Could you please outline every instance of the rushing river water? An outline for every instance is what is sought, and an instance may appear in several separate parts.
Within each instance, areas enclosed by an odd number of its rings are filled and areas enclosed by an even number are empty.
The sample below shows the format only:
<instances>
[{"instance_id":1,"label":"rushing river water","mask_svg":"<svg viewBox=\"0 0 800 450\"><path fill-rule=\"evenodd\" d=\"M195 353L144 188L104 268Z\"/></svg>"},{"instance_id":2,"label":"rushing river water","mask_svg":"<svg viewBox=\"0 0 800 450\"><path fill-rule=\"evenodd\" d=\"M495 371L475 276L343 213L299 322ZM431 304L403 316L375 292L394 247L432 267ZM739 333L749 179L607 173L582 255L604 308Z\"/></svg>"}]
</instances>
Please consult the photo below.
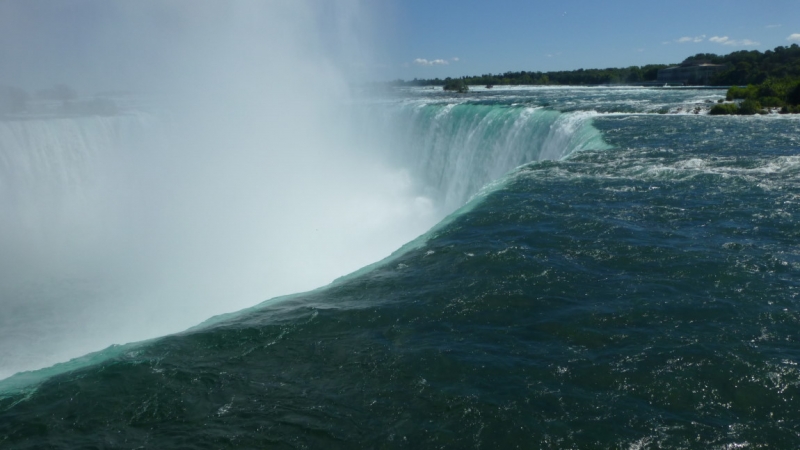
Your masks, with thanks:
<instances>
[{"instance_id":1,"label":"rushing river water","mask_svg":"<svg viewBox=\"0 0 800 450\"><path fill-rule=\"evenodd\" d=\"M713 117L703 113L725 91L627 88L512 88L473 91L463 96L420 88L389 92L360 102L356 109L370 142L382 141L380 159L408 174L412 186L448 217L389 257L319 289L272 300L238 313L218 317L188 331L141 343L119 346L64 364L0 381L0 448L21 448L797 448L800 442L800 120L793 116ZM0 140L10 134L0 123Z\"/></svg>"}]
</instances>

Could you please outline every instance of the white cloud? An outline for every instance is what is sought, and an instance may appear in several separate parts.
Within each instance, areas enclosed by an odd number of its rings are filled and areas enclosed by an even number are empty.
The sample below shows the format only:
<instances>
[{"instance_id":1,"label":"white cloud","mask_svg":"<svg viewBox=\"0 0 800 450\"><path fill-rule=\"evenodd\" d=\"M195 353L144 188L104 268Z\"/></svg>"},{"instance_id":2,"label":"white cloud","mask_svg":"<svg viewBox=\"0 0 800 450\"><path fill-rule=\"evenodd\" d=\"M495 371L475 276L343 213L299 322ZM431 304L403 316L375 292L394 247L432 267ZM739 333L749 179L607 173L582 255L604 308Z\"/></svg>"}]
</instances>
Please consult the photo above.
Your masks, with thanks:
<instances>
[{"instance_id":1,"label":"white cloud","mask_svg":"<svg viewBox=\"0 0 800 450\"><path fill-rule=\"evenodd\" d=\"M450 63L446 60L442 59L429 60L422 58L418 58L413 61L414 64L419 65L425 66L440 65L447 65Z\"/></svg>"},{"instance_id":2,"label":"white cloud","mask_svg":"<svg viewBox=\"0 0 800 450\"><path fill-rule=\"evenodd\" d=\"M795 33L793 34L792 34L788 37L787 38L788 41L800 41L800 33Z\"/></svg>"},{"instance_id":3,"label":"white cloud","mask_svg":"<svg viewBox=\"0 0 800 450\"><path fill-rule=\"evenodd\" d=\"M699 36L691 37L687 36L679 38L680 39L675 40L675 42L680 43L687 43L692 42L696 43L704 41L706 35L701 35Z\"/></svg>"},{"instance_id":4,"label":"white cloud","mask_svg":"<svg viewBox=\"0 0 800 450\"><path fill-rule=\"evenodd\" d=\"M774 24L770 25L767 25L766 28L779 28L783 25L779 24Z\"/></svg>"},{"instance_id":5,"label":"white cloud","mask_svg":"<svg viewBox=\"0 0 800 450\"><path fill-rule=\"evenodd\" d=\"M731 39L727 36L714 36L710 38L709 37L709 41L724 45L733 46L757 46L761 43L749 39L737 40Z\"/></svg>"},{"instance_id":6,"label":"white cloud","mask_svg":"<svg viewBox=\"0 0 800 450\"><path fill-rule=\"evenodd\" d=\"M458 57L454 57L450 59L453 60L451 61L457 62L461 59Z\"/></svg>"}]
</instances>

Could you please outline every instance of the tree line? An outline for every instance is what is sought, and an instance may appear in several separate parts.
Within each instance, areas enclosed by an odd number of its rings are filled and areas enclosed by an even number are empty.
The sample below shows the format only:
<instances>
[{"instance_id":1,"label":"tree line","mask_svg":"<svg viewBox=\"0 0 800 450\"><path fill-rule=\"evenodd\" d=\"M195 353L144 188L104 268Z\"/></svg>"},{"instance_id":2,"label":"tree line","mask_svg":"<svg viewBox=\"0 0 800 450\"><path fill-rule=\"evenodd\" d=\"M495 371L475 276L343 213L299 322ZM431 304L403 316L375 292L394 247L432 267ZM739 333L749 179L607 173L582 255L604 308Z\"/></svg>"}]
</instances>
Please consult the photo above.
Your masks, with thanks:
<instances>
[{"instance_id":1,"label":"tree line","mask_svg":"<svg viewBox=\"0 0 800 450\"><path fill-rule=\"evenodd\" d=\"M800 46L793 44L787 47L780 46L772 50L767 50L763 53L756 50L749 51L745 50L733 52L722 56L706 53L700 53L686 59L683 64L691 64L706 63L727 65L726 69L716 74L710 81L710 85L727 86L755 84L761 84L772 78L780 79L791 78L800 78Z\"/></svg>"},{"instance_id":2,"label":"tree line","mask_svg":"<svg viewBox=\"0 0 800 450\"><path fill-rule=\"evenodd\" d=\"M633 66L622 68L590 69L581 69L569 71L523 71L440 79L436 78L431 79L395 80L391 84L401 86L445 86L459 80L466 85L588 85L633 84L657 81L658 70L675 65L661 64L652 64L643 66ZM711 78L709 85L722 86L760 84L771 78L800 78L800 46L793 44L787 47L781 46L762 52L755 50L745 50L733 52L723 56L709 53L700 53L685 59L680 65L711 64L718 64L727 66Z\"/></svg>"},{"instance_id":3,"label":"tree line","mask_svg":"<svg viewBox=\"0 0 800 450\"><path fill-rule=\"evenodd\" d=\"M656 80L659 69L668 67L668 65L656 64L658 65L634 66L623 68L587 69L580 69L572 71L555 71L548 72L532 71L506 72L502 74L485 74L477 76L468 76L457 78L451 78L415 79L408 81L398 79L390 83L401 86L443 86L456 80L461 80L468 85L591 85L637 83Z\"/></svg>"},{"instance_id":4,"label":"tree line","mask_svg":"<svg viewBox=\"0 0 800 450\"><path fill-rule=\"evenodd\" d=\"M780 108L779 112L783 114L795 114L800 113L800 78L785 77L781 78L769 78L761 84L750 84L745 87L733 86L728 89L726 97L727 101L735 101L731 103L721 103L711 108L710 115L727 115L734 114L741 115L766 114L770 110Z\"/></svg>"}]
</instances>

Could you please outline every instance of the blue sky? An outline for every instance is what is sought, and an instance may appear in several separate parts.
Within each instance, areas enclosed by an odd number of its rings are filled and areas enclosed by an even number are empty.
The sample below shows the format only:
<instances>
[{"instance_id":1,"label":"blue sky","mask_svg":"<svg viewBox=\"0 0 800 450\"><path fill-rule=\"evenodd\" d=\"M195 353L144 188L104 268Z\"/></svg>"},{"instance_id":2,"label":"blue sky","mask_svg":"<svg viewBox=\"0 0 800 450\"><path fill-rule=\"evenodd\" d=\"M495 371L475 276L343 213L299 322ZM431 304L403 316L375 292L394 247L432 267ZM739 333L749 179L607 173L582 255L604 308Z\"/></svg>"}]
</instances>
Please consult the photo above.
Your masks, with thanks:
<instances>
[{"instance_id":1,"label":"blue sky","mask_svg":"<svg viewBox=\"0 0 800 450\"><path fill-rule=\"evenodd\" d=\"M620 67L656 63L676 63L696 53L726 54L738 50L765 50L800 42L800 0L731 1L673 0L666 2L640 1L586 1L572 0L547 2L524 0L489 1L466 0L396 0L391 23L386 26L393 32L379 57L381 77L410 79L483 74L522 70L537 71L572 70L582 68Z\"/></svg>"},{"instance_id":2,"label":"blue sky","mask_svg":"<svg viewBox=\"0 0 800 450\"><path fill-rule=\"evenodd\" d=\"M243 48L276 49L283 59L267 64L294 71L301 60L324 70L325 59L348 69L348 77L357 81L445 77L514 71L554 71L678 62L700 52L724 54L743 49L763 51L800 42L800 0L726 0L615 1L449 0L244 0L237 2L206 0L0 0L0 83L35 89L63 81L83 91L153 86L168 76L180 81L193 78L190 68L222 59L238 64L233 54ZM252 11L268 24L255 32L239 32L237 13Z\"/></svg>"}]
</instances>

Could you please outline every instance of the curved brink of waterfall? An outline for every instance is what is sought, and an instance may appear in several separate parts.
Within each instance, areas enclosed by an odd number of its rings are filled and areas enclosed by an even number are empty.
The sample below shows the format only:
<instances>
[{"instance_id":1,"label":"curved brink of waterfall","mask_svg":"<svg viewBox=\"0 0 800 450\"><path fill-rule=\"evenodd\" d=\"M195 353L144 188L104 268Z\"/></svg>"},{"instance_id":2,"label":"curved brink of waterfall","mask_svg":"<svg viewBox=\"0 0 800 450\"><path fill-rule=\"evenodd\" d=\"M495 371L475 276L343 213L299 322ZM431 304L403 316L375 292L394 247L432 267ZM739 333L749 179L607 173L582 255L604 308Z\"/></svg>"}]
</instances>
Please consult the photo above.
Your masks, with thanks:
<instances>
[{"instance_id":1,"label":"curved brink of waterfall","mask_svg":"<svg viewBox=\"0 0 800 450\"><path fill-rule=\"evenodd\" d=\"M580 150L608 148L598 130L592 126L593 111L561 112L541 107L444 103L405 103L375 111L374 107L368 108L376 130L383 133L382 157L392 166L407 171L415 187L448 214L426 233L409 242L389 256L334 281L335 285L389 263L409 250L419 247L457 217L470 211L486 194L502 187L515 168L534 161L563 159ZM54 220L64 221L62 227L86 227L98 218L80 216L86 207L103 199L91 187L104 172L126 160L125 153L162 130L157 116L139 113L112 117L84 117L0 122L0 202L17 213L3 216L5 229L19 232L2 243L7 247L27 238L27 233L39 224ZM18 373L0 383L0 392L11 393L31 387L54 375L95 364L131 351L151 341L115 346L43 369ZM216 316L191 329L203 328L239 317L266 304L295 297L291 295L276 298L240 311ZM58 236L46 236L47 227L37 239L51 240L42 251L55 245ZM43 258L39 255L32 258L32 264Z\"/></svg>"}]
</instances>

